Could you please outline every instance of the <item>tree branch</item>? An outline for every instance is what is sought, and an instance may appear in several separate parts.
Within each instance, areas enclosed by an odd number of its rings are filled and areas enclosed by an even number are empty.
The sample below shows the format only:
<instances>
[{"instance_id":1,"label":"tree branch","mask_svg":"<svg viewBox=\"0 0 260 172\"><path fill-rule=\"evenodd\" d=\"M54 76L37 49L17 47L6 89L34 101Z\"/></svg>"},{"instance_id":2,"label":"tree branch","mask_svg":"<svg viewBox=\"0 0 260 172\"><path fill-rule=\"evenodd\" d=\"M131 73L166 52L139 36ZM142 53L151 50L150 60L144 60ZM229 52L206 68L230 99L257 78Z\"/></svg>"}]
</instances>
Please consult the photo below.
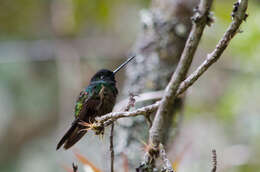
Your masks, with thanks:
<instances>
[{"instance_id":1,"label":"tree branch","mask_svg":"<svg viewBox=\"0 0 260 172\"><path fill-rule=\"evenodd\" d=\"M126 71L126 78L123 90L123 94L127 95L129 91L139 95L144 92L149 92L161 90L164 90L167 85L172 74L175 70L180 57L191 29L192 23L190 19L193 13L193 8L198 4L198 0L151 0L149 9L144 9L140 11L141 21L141 28L136 41L132 49L137 55L135 61L127 66ZM149 122L147 126L146 123L150 121L143 118L130 118L118 122L119 126L116 136L120 139L124 136L125 142L118 142L118 151L127 153L128 154L132 154L132 150L130 148L142 146L139 140L147 140L148 134L147 132L138 132L141 131L145 131L151 126ZM172 122L174 119L175 113L173 113L168 116L167 125L164 126L164 142L167 142L167 139L171 132L168 132L172 126ZM129 163L130 167L134 167L142 160L142 152L140 151L129 157ZM136 109L153 103L158 100L157 98L154 100L140 102L136 105ZM176 104L176 111L182 107L181 98ZM135 138L137 133L139 139Z\"/></svg>"},{"instance_id":2,"label":"tree branch","mask_svg":"<svg viewBox=\"0 0 260 172\"><path fill-rule=\"evenodd\" d=\"M167 114L172 113L173 109L173 105L176 98L176 93L180 84L184 79L187 73L193 58L195 52L197 48L202 35L203 31L205 27L208 22L208 18L209 12L212 2L212 0L201 0L198 8L194 16L192 17L193 23L192 29L184 49L179 63L176 70L167 86L163 97L160 105L157 112L152 126L149 132L150 136L149 137L149 142L157 148L162 139L161 139L163 128Z\"/></svg>"},{"instance_id":3,"label":"tree branch","mask_svg":"<svg viewBox=\"0 0 260 172\"><path fill-rule=\"evenodd\" d=\"M104 124L111 120L114 121L120 118L130 117L134 117L139 115L143 115L146 116L156 111L157 110L160 103L160 101L157 101L156 103L146 106L130 112L112 112L100 117L96 117L96 120L101 123L105 123Z\"/></svg>"},{"instance_id":4,"label":"tree branch","mask_svg":"<svg viewBox=\"0 0 260 172\"><path fill-rule=\"evenodd\" d=\"M248 1L249 0L241 0L241 2L235 3L233 13L232 12L233 19L232 23L230 25L227 30L224 34L222 38L218 43L215 49L209 54L208 55L205 61L187 78L183 81L178 89L177 94L177 95L181 94L197 80L210 66L218 60L228 45L229 45L230 41L235 35L238 31L241 24L246 18L247 16L246 12Z\"/></svg>"},{"instance_id":5,"label":"tree branch","mask_svg":"<svg viewBox=\"0 0 260 172\"><path fill-rule=\"evenodd\" d=\"M176 97L184 92L214 63L218 60L232 39L238 31L241 24L247 17L246 11L248 2L248 0L242 0L234 4L234 8L232 14L233 20L222 38L219 42L214 50L209 54L204 62L188 77L183 81L182 81L186 74L189 68L196 49L205 26L209 20L208 16L210 7L212 0L202 0L199 9L193 18L194 24L190 35L186 45L179 64L168 85L166 89L162 100L150 105L143 107L131 112L113 112L101 117L97 118L98 122L106 124L105 126L110 125L114 121L120 118L127 117L132 117L140 115L146 116L154 112L158 109L152 128L150 130L150 146L153 150L157 147L158 148L160 141L160 136L163 126L163 118L166 113L169 113L168 109L170 109L173 104ZM145 162L148 163L154 162L153 157L151 158L148 151L145 156Z\"/></svg>"},{"instance_id":6,"label":"tree branch","mask_svg":"<svg viewBox=\"0 0 260 172\"><path fill-rule=\"evenodd\" d=\"M160 144L160 155L162 159L163 163L163 170L161 171L170 172L174 172L174 170L169 159L168 160L166 152L162 144Z\"/></svg>"},{"instance_id":7,"label":"tree branch","mask_svg":"<svg viewBox=\"0 0 260 172\"><path fill-rule=\"evenodd\" d=\"M238 4L237 9L233 14L234 16L233 20L231 24L228 28L224 35L217 45L213 52L209 54L204 62L188 77L183 81L181 83L176 93L176 96L179 96L189 88L209 67L219 59L225 49L229 44L230 40L234 37L238 30L242 22L246 17L246 12L248 0L242 0L240 4ZM97 117L96 120L102 123L106 122L110 120L114 121L120 118L131 117L142 115L146 116L154 112L158 109L160 102L161 101L157 101L156 103L146 106L130 112L115 112L109 113L101 117Z\"/></svg>"},{"instance_id":8,"label":"tree branch","mask_svg":"<svg viewBox=\"0 0 260 172\"><path fill-rule=\"evenodd\" d=\"M110 149L111 161L111 165L110 163L111 167L110 165L111 168L110 172L114 172L114 146L113 142L114 128L114 123L112 122L110 134Z\"/></svg>"},{"instance_id":9,"label":"tree branch","mask_svg":"<svg viewBox=\"0 0 260 172\"><path fill-rule=\"evenodd\" d=\"M109 171L114 172L114 145L113 141L114 133L114 122L111 120L110 119L112 126L111 124L110 140L110 144L111 160L111 170ZM129 97L128 103L124 110L126 112L128 112L132 106L133 108L134 106L136 101L135 96L137 96L132 93L131 94L130 92Z\"/></svg>"},{"instance_id":10,"label":"tree branch","mask_svg":"<svg viewBox=\"0 0 260 172\"><path fill-rule=\"evenodd\" d=\"M189 88L209 67L219 59L225 49L229 44L230 40L234 37L238 30L242 22L246 17L246 12L248 0L242 0L240 4L239 4L235 13L233 13L234 17L233 21L232 22L225 33L222 38L219 42L214 50L209 54L208 55L205 61L188 77L183 81L181 83L176 93L176 96L179 96ZM113 112L108 114L101 117L96 118L96 120L100 122L104 122L111 119L116 120L120 118L129 117L134 117L140 115L146 115L156 111L160 103L160 101L155 102L157 103L143 107L131 112Z\"/></svg>"}]
</instances>

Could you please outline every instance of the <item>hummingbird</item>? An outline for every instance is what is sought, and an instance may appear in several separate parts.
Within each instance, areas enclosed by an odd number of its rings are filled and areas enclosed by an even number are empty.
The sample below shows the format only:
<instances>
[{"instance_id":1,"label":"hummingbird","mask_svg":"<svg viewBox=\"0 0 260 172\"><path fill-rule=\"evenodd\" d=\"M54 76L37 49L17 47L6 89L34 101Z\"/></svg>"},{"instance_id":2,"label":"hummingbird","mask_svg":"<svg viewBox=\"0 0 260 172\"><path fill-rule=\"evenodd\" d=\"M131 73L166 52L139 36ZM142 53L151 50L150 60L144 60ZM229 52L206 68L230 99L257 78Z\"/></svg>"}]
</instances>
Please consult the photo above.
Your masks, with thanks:
<instances>
[{"instance_id":1,"label":"hummingbird","mask_svg":"<svg viewBox=\"0 0 260 172\"><path fill-rule=\"evenodd\" d=\"M69 129L61 139L57 145L56 150L58 150L63 144L63 148L67 150L80 140L86 133L88 131L83 129L85 127L80 124L82 122L91 123L95 122L95 117L101 116L111 112L115 104L118 91L116 85L115 74L134 58L135 56L129 58L116 69L113 71L106 69L101 69L91 78L90 83L85 89L81 91L77 99L74 110L74 120L71 125Z\"/></svg>"}]
</instances>

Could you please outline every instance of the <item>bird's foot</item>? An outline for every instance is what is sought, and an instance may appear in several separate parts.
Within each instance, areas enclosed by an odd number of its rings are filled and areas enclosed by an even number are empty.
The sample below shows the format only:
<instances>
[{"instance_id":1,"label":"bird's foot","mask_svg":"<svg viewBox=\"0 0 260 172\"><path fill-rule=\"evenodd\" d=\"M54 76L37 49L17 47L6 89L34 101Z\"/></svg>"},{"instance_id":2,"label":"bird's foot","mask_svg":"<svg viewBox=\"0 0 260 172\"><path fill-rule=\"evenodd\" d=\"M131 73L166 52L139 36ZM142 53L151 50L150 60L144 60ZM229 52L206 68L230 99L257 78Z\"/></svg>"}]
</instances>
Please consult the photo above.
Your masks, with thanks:
<instances>
[{"instance_id":1,"label":"bird's foot","mask_svg":"<svg viewBox=\"0 0 260 172\"><path fill-rule=\"evenodd\" d=\"M83 131L87 131L92 129L92 123L88 123L83 121L81 121L77 123L83 127L80 131L82 132Z\"/></svg>"},{"instance_id":2,"label":"bird's foot","mask_svg":"<svg viewBox=\"0 0 260 172\"><path fill-rule=\"evenodd\" d=\"M102 140L103 140L104 136L104 129L103 132L99 134L97 135L99 135L99 139ZM97 133L96 132L96 134L97 134Z\"/></svg>"},{"instance_id":3,"label":"bird's foot","mask_svg":"<svg viewBox=\"0 0 260 172\"><path fill-rule=\"evenodd\" d=\"M93 123L89 123L82 121L78 123L80 124L79 125L83 126L85 128L81 129L81 131L85 131L92 130L94 131L96 135L101 135L101 137L104 133L104 127L102 123L95 122Z\"/></svg>"},{"instance_id":4,"label":"bird's foot","mask_svg":"<svg viewBox=\"0 0 260 172\"><path fill-rule=\"evenodd\" d=\"M95 125L93 128L93 132L94 130L95 134L101 136L102 139L103 137L105 128L104 127L103 123L96 122L94 123Z\"/></svg>"}]
</instances>

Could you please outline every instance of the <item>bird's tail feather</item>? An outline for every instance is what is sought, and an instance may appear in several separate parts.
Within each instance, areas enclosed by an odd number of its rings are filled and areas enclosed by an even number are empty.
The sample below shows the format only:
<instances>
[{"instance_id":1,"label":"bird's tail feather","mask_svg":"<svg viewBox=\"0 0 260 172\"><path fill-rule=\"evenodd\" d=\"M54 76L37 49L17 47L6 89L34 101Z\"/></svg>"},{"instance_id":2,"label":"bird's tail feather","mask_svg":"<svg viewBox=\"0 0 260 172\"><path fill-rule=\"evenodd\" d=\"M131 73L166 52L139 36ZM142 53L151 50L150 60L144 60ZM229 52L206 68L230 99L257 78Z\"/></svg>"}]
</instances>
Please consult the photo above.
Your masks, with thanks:
<instances>
[{"instance_id":1,"label":"bird's tail feather","mask_svg":"<svg viewBox=\"0 0 260 172\"><path fill-rule=\"evenodd\" d=\"M64 149L69 149L71 147L83 137L87 131L81 131L81 127L77 126L75 130L74 131L67 140L64 145Z\"/></svg>"},{"instance_id":2,"label":"bird's tail feather","mask_svg":"<svg viewBox=\"0 0 260 172\"><path fill-rule=\"evenodd\" d=\"M87 131L79 131L81 130L81 126L76 123L75 122L65 134L57 145L56 151L57 150L64 144L64 149L69 149L71 147L83 137Z\"/></svg>"}]
</instances>

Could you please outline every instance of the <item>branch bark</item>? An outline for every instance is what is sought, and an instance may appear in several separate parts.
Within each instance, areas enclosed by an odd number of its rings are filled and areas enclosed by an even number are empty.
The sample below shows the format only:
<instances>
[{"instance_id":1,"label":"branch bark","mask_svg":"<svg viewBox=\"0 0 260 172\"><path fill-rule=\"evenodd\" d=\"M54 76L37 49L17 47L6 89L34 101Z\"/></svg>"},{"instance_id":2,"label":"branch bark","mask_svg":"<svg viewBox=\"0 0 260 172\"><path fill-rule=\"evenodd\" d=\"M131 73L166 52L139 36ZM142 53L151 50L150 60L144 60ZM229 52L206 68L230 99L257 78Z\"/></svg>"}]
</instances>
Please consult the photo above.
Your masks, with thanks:
<instances>
[{"instance_id":1,"label":"branch bark","mask_svg":"<svg viewBox=\"0 0 260 172\"><path fill-rule=\"evenodd\" d=\"M218 43L215 49L209 54L208 55L205 61L187 78L183 81L178 89L177 94L177 95L181 94L197 80L210 66L218 60L226 48L229 44L231 40L236 34L237 33L242 22L246 19L247 15L246 12L247 8L248 0L243 0L239 3L236 3L232 14L233 18L233 20L221 39Z\"/></svg>"},{"instance_id":2,"label":"branch bark","mask_svg":"<svg viewBox=\"0 0 260 172\"><path fill-rule=\"evenodd\" d=\"M114 128L114 123L111 124L110 139L110 155L111 159L110 168L110 172L114 172L114 146L113 142Z\"/></svg>"},{"instance_id":3,"label":"branch bark","mask_svg":"<svg viewBox=\"0 0 260 172\"><path fill-rule=\"evenodd\" d=\"M179 63L176 70L173 75L168 85L167 86L154 120L153 124L149 132L150 136L148 141L157 148L162 140L162 133L165 123L165 117L170 113L172 113L174 108L173 105L176 98L176 93L179 86L181 82L185 77L191 64L194 55L197 48L204 29L208 22L208 18L210 7L211 9L212 0L201 0L199 6L198 10L192 18L194 23L191 32L187 41Z\"/></svg>"},{"instance_id":4,"label":"branch bark","mask_svg":"<svg viewBox=\"0 0 260 172\"><path fill-rule=\"evenodd\" d=\"M179 64L168 85L165 91L164 97L161 101L151 105L144 107L132 112L124 113L116 113L107 115L102 117L102 122L111 119L115 120L122 117L127 117L141 115L147 115L147 112L155 111L159 108L156 115L152 128L150 130L150 146L153 151L158 147L162 139L161 138L162 130L165 119L164 118L167 113L172 112L168 109L172 109L173 103L177 96L181 94L197 80L210 66L218 60L232 39L238 31L241 24L247 17L246 11L248 2L248 0L242 0L235 3L233 12L232 14L233 20L222 38L217 45L213 52L209 54L204 62L188 77L183 81L182 81L186 74L190 66L193 57L197 47L204 28L209 20L208 16L210 7L213 2L210 0L202 0L198 11L194 18L194 24L193 28L186 45ZM154 160L155 157L151 156L151 152L148 151L145 156L145 163L148 164L155 161ZM139 172L144 167L143 164L138 168ZM154 168L152 164L150 169Z\"/></svg>"},{"instance_id":5,"label":"branch bark","mask_svg":"<svg viewBox=\"0 0 260 172\"><path fill-rule=\"evenodd\" d=\"M120 118L128 117L132 117L140 115L146 116L150 114L158 109L150 133L149 147L151 148L151 152L148 151L145 156L145 166L142 162L142 165L138 167L138 170L141 171L145 168L159 156L155 151L159 151L158 147L162 140L161 137L163 127L164 129L165 114L171 112L175 98L184 92L214 63L218 60L226 48L229 44L231 40L239 30L241 23L245 20L247 16L246 12L247 8L248 0L242 0L235 3L233 12L232 14L233 20L222 38L217 45L213 52L209 54L204 62L188 77L183 81L182 81L186 74L190 66L193 57L199 42L203 29L209 20L208 16L211 3L212 5L212 0L202 0L199 9L193 18L194 22L193 28L186 45L179 64L168 85L165 91L164 96L162 100L150 105L143 107L131 112L114 112L101 117L96 119L101 123L108 124ZM152 153L157 156L151 156ZM154 167L151 163L151 169Z\"/></svg>"},{"instance_id":6,"label":"branch bark","mask_svg":"<svg viewBox=\"0 0 260 172\"><path fill-rule=\"evenodd\" d=\"M105 123L111 120L114 121L120 118L133 117L141 115L146 116L156 111L159 105L160 101L159 101L155 103L138 109L130 112L112 112L103 116L99 117L96 118L97 121L101 123Z\"/></svg>"},{"instance_id":7,"label":"branch bark","mask_svg":"<svg viewBox=\"0 0 260 172\"><path fill-rule=\"evenodd\" d=\"M189 33L191 28L191 22L190 18L192 15L192 11L199 0L152 0L150 10L141 10L141 24L142 26L141 31L135 44L133 50L137 55L135 61L128 65L126 75L127 73L124 90L124 94L127 95L129 91L137 94L165 89L176 66L179 60ZM119 154L123 152L129 155L129 165L133 167L141 160L142 154L141 150L138 152L134 151L142 146L139 140L147 140L148 136L148 132L142 132L149 129L150 126L146 125L145 118L131 118L118 121L118 128L115 132L115 141L116 153ZM167 123L164 128L167 131L171 128L172 121L174 118L174 113L167 117ZM151 100L149 101L139 102L136 104L136 108L142 107L155 102L157 100ZM166 143L170 133L169 132L164 132L164 139ZM126 141L117 142L116 141L122 139ZM179 103L181 101L175 101Z\"/></svg>"},{"instance_id":8,"label":"branch bark","mask_svg":"<svg viewBox=\"0 0 260 172\"><path fill-rule=\"evenodd\" d=\"M246 12L248 0L242 0L236 13L233 21L219 42L214 50L209 54L204 62L191 74L183 81L181 83L176 93L176 97L180 95L184 92L191 86L192 86L195 81L214 63L218 60L227 46L229 45L230 41L235 35L237 33L240 26L242 22L246 17ZM146 116L146 115L156 111L160 104L160 101L157 101L156 103L139 108L136 110L129 112L113 112L108 114L101 117L96 118L97 121L102 122L100 123L107 122L108 120L112 120L114 121L120 118L131 117L142 115Z\"/></svg>"},{"instance_id":9,"label":"branch bark","mask_svg":"<svg viewBox=\"0 0 260 172\"><path fill-rule=\"evenodd\" d=\"M174 172L174 170L169 159L168 158L165 150L162 144L160 144L160 155L163 162L163 170L161 171L170 172Z\"/></svg>"}]
</instances>

